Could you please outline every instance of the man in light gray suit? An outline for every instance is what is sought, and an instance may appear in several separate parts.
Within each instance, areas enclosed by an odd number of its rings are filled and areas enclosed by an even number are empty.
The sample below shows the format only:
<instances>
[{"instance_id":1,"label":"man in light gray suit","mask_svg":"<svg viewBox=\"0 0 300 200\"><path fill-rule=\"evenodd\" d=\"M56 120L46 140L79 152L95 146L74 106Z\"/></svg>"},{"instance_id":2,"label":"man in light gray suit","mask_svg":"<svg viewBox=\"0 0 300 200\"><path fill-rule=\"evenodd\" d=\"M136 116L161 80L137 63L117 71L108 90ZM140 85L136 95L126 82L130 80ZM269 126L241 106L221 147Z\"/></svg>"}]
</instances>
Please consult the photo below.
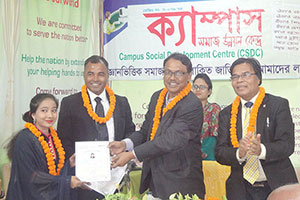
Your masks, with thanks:
<instances>
[{"instance_id":1,"label":"man in light gray suit","mask_svg":"<svg viewBox=\"0 0 300 200\"><path fill-rule=\"evenodd\" d=\"M119 142L110 142L111 153L116 155L112 161L112 167L123 166L131 159L136 158L140 161L143 161L142 175L140 189L141 194L149 188L153 196L162 199L168 199L171 194L179 192L183 194L196 194L202 199L204 199L205 189L203 178L200 137L203 119L203 111L201 102L191 91L191 86L190 82L192 74L192 63L188 57L179 53L174 53L164 60L164 82L165 88L156 92L152 95L148 110L141 130L133 133L129 138ZM131 152L131 144L134 148Z\"/></svg>"}]
</instances>

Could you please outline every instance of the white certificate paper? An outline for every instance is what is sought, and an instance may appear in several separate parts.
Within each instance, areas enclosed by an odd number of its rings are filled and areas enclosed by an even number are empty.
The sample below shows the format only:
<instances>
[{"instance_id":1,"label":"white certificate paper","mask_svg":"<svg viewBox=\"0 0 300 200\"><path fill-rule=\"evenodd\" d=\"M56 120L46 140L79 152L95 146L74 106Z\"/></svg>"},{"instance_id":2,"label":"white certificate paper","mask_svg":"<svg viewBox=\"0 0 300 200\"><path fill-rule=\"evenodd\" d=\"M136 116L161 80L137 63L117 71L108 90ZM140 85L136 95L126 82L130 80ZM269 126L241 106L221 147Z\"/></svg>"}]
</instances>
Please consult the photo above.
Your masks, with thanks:
<instances>
[{"instance_id":1,"label":"white certificate paper","mask_svg":"<svg viewBox=\"0 0 300 200\"><path fill-rule=\"evenodd\" d=\"M126 165L122 167L113 168L111 171L111 180L109 181L105 181L91 182L91 185L86 185L95 191L104 195L113 194L114 194L115 190L116 190L122 179L125 174L126 166L128 165Z\"/></svg>"},{"instance_id":2,"label":"white certificate paper","mask_svg":"<svg viewBox=\"0 0 300 200\"><path fill-rule=\"evenodd\" d=\"M90 185L86 185L95 191L104 195L113 194L117 188L118 185L121 181L124 175L125 175L126 165L123 167L118 167L110 170L111 159L108 146L109 142L107 141L89 141L85 142L75 142L75 152L76 156L75 161L76 162L75 171L76 176L82 181L90 182Z\"/></svg>"},{"instance_id":3,"label":"white certificate paper","mask_svg":"<svg viewBox=\"0 0 300 200\"><path fill-rule=\"evenodd\" d=\"M110 161L110 155L108 146L109 142L107 141L89 141L85 142L75 142L75 153L76 157L75 162L76 162L75 173L78 178L82 181L90 182L109 181L111 180Z\"/></svg>"}]
</instances>

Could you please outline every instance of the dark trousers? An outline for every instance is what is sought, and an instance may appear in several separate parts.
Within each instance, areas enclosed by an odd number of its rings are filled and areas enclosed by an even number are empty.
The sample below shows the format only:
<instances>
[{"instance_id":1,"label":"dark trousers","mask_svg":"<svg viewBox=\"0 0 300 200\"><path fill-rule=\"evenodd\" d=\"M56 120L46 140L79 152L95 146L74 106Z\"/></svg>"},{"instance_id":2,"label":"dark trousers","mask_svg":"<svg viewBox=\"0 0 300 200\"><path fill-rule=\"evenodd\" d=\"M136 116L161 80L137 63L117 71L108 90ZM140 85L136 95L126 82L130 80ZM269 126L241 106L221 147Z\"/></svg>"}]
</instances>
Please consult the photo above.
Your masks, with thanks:
<instances>
[{"instance_id":1,"label":"dark trousers","mask_svg":"<svg viewBox=\"0 0 300 200\"><path fill-rule=\"evenodd\" d=\"M252 186L248 181L244 180L245 181L246 191L246 200L266 200L268 196L271 192L271 189L267 181L261 182L255 182Z\"/></svg>"}]
</instances>

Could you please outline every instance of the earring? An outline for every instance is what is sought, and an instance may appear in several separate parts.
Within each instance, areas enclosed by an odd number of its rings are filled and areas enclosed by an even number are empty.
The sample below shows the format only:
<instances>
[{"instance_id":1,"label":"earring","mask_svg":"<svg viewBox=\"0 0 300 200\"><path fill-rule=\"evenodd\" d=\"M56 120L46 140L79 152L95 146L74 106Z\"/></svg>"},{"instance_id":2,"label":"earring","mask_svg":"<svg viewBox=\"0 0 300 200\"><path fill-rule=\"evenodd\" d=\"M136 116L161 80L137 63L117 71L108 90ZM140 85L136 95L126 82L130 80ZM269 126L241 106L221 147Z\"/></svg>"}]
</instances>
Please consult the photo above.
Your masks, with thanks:
<instances>
[{"instance_id":1,"label":"earring","mask_svg":"<svg viewBox=\"0 0 300 200\"><path fill-rule=\"evenodd\" d=\"M34 120L33 118L33 124L37 123L36 122L35 118Z\"/></svg>"}]
</instances>

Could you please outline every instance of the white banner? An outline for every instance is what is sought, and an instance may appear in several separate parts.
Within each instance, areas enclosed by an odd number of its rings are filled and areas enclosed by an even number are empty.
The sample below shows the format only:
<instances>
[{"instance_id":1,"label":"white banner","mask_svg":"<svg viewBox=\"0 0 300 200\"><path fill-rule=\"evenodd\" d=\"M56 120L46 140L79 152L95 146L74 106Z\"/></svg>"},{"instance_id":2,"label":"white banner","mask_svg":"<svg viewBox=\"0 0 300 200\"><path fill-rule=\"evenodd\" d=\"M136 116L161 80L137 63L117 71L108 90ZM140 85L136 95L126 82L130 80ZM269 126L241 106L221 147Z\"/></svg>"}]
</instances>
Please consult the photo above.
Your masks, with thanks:
<instances>
[{"instance_id":1,"label":"white banner","mask_svg":"<svg viewBox=\"0 0 300 200\"><path fill-rule=\"evenodd\" d=\"M300 57L298 56L300 47L300 25L299 21L300 3L293 0L287 1L264 0L255 0L253 1L229 1L225 4L217 1L209 1L132 5L111 11L111 16L115 17L114 21L104 23L104 28L110 25L110 31L105 33L105 37L109 39L104 47L105 57L110 61L110 80L127 80L134 79L138 80L161 79L163 75L163 60L173 52L180 52L186 54L193 62L193 74L206 73L213 79L229 79L229 69L232 62L241 57L255 57L261 62L264 79L293 78L300 77Z\"/></svg>"},{"instance_id":2,"label":"white banner","mask_svg":"<svg viewBox=\"0 0 300 200\"><path fill-rule=\"evenodd\" d=\"M99 9L99 0L81 1L77 0L71 1L4 0L0 0L0 80L1 84L0 117L0 124L4 131L0 135L0 168L3 163L8 161L4 147L10 137L24 126L24 122L22 119L22 114L29 110L29 104L32 97L39 93L50 93L54 95L59 99L63 97L79 91L83 83L84 60L93 54L99 54L100 49L99 40L99 11L93 8Z\"/></svg>"},{"instance_id":3,"label":"white banner","mask_svg":"<svg viewBox=\"0 0 300 200\"><path fill-rule=\"evenodd\" d=\"M92 55L93 52L99 53L99 49L93 49L93 43L98 41L93 41L93 30L92 11L93 1L85 1L63 2L59 3L51 1L24 0L20 21L20 42L16 58L16 67L15 94L17 102L15 106L15 118L18 124L23 124L21 114L28 110L28 106L31 98L36 94L41 93L50 93L54 95L59 99L65 96L73 94L79 91L83 83L83 77L84 63L85 59ZM61 13L55 16L54 13Z\"/></svg>"}]
</instances>

